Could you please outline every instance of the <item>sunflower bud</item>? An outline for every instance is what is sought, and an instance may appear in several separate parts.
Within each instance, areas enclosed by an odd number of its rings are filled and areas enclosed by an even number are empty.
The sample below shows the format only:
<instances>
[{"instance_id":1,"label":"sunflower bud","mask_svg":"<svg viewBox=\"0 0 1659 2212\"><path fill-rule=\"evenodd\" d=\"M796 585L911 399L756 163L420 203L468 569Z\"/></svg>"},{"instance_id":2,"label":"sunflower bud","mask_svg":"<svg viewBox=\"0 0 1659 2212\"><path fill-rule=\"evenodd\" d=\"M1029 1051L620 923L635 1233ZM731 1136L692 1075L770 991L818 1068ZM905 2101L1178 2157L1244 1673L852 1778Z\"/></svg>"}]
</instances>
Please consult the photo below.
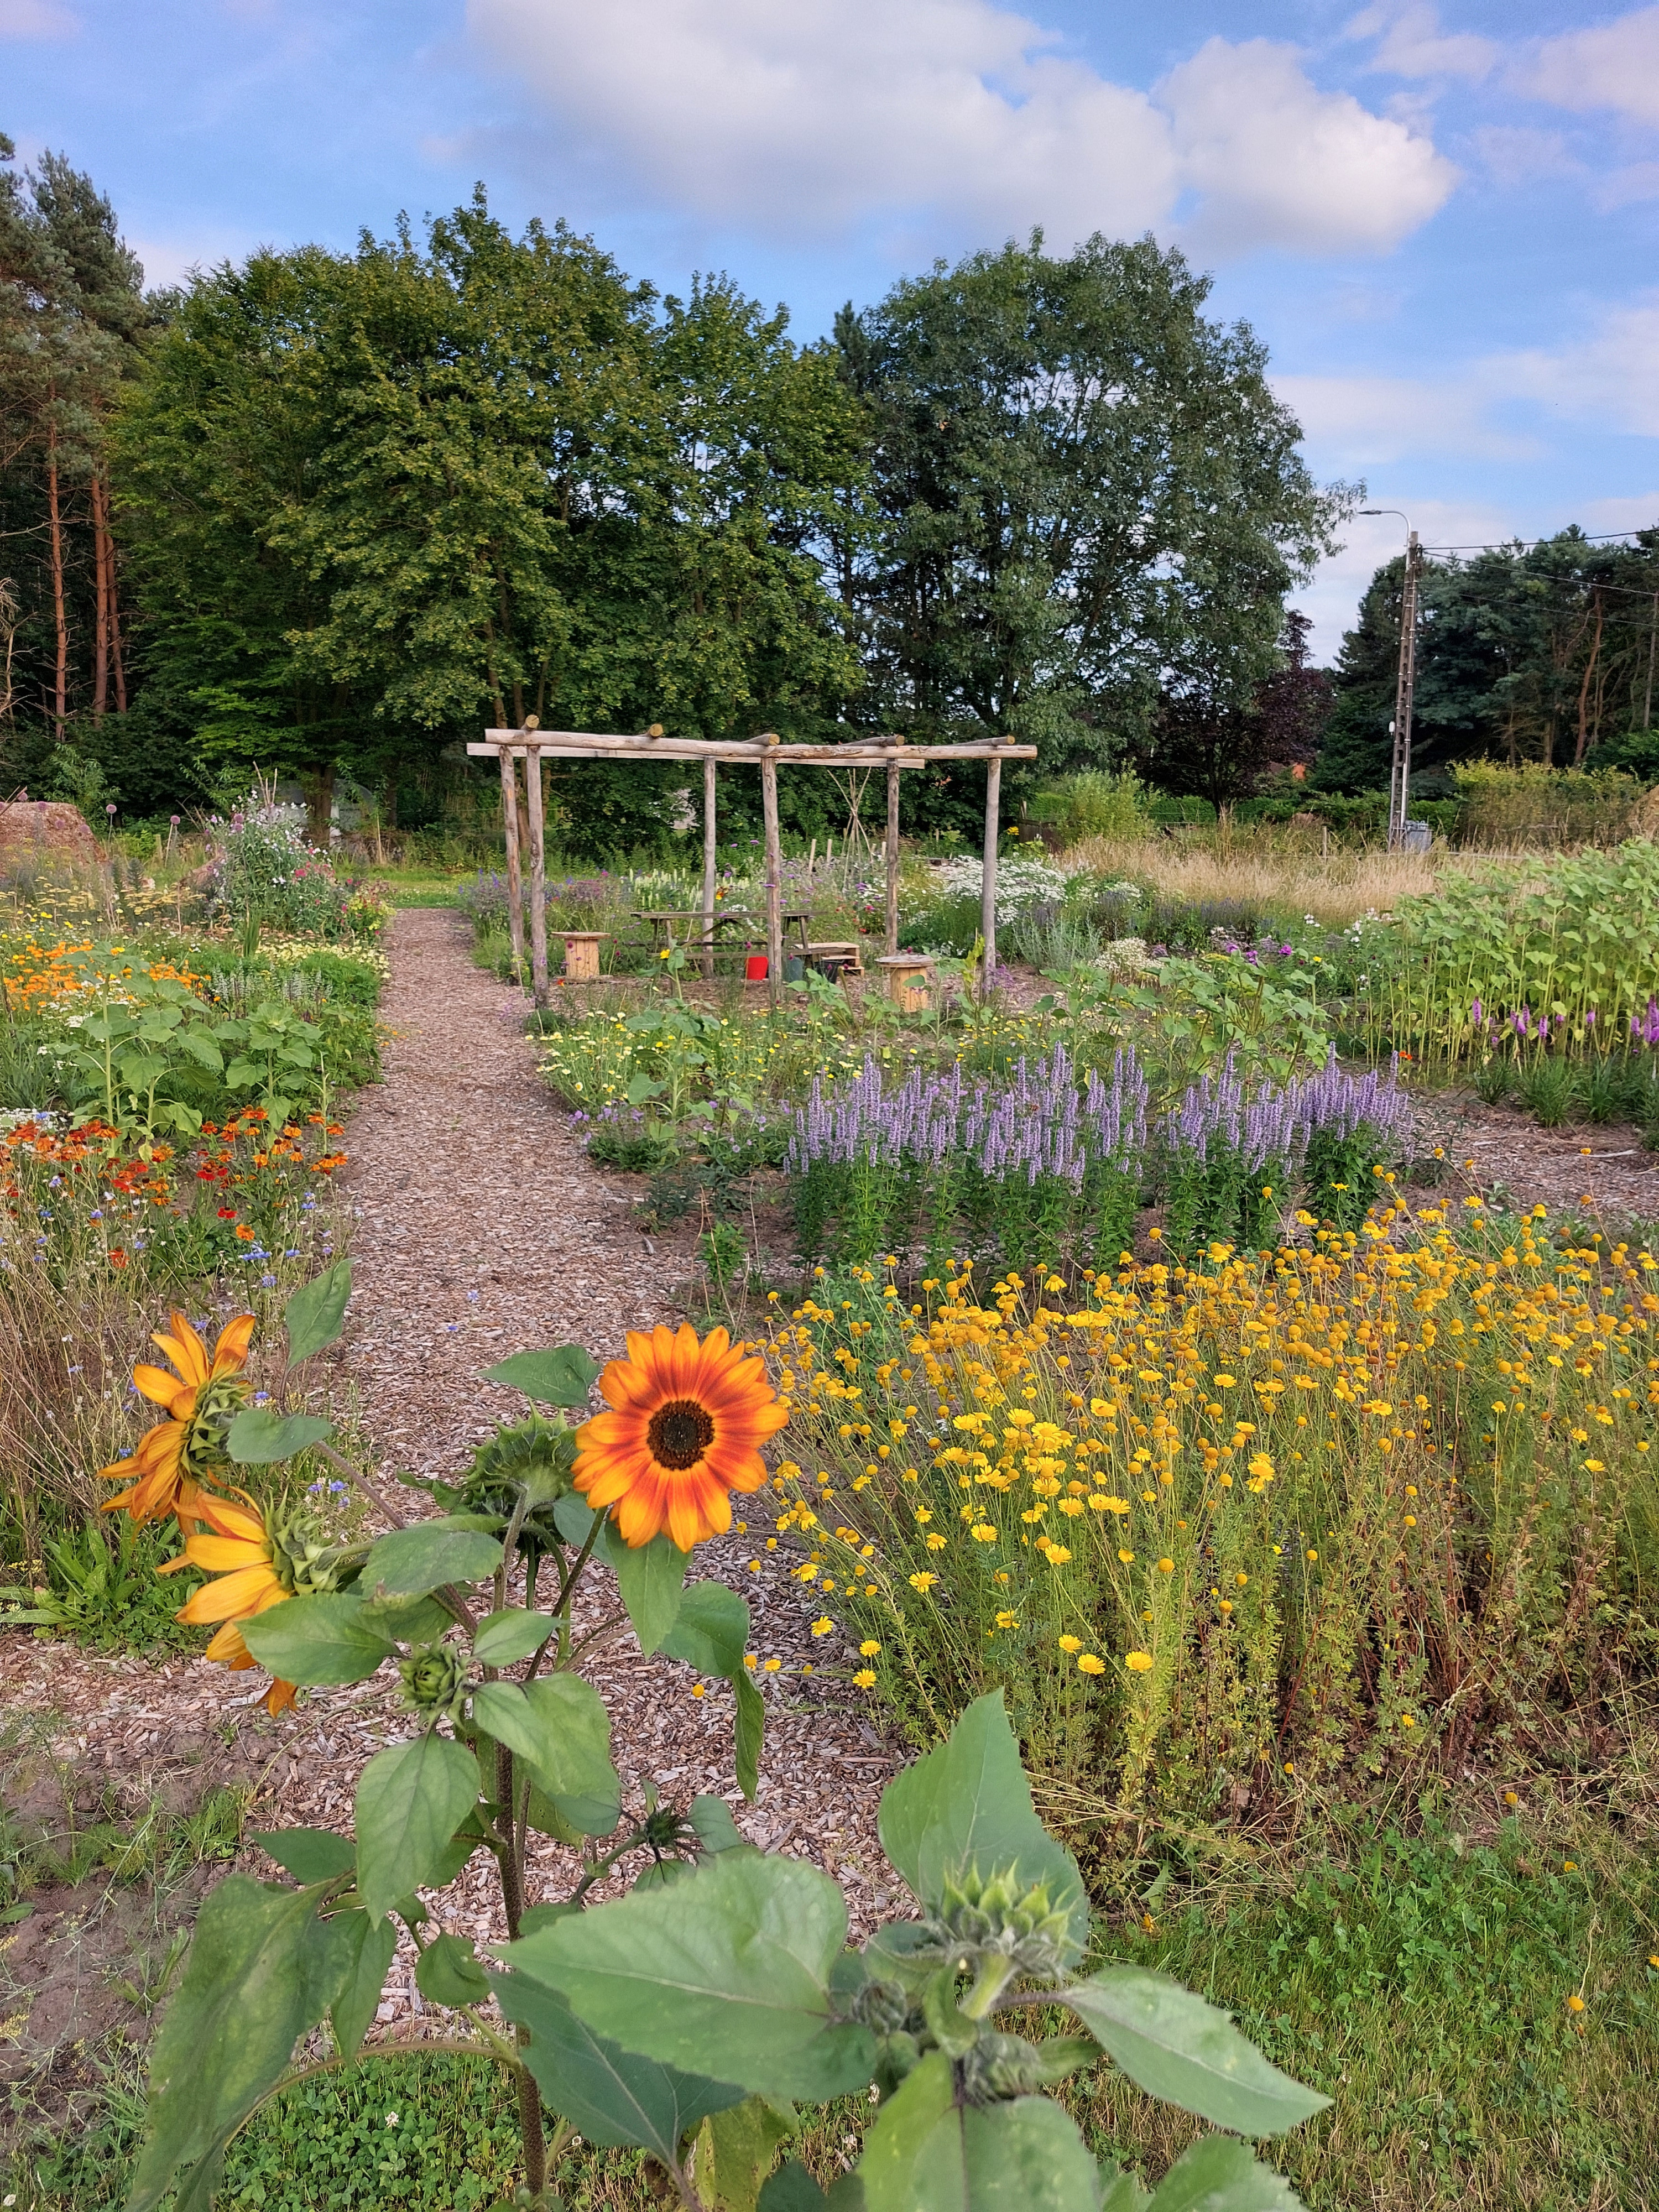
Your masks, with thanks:
<instances>
[{"instance_id":1,"label":"sunflower bud","mask_svg":"<svg viewBox=\"0 0 1659 2212\"><path fill-rule=\"evenodd\" d=\"M267 1531L271 1547L271 1565L280 1583L288 1594L301 1595L329 1594L353 1577L361 1565L364 1547L340 1544L329 1539L310 1511L302 1508L281 1524L272 1523L267 1516Z\"/></svg>"},{"instance_id":2,"label":"sunflower bud","mask_svg":"<svg viewBox=\"0 0 1659 2212\"><path fill-rule=\"evenodd\" d=\"M1057 2039L1042 2046L1016 2036L984 2030L973 2048L959 2063L962 2094L966 2103L979 2105L1041 2093L1098 2055L1097 2045L1080 2039Z\"/></svg>"},{"instance_id":3,"label":"sunflower bud","mask_svg":"<svg viewBox=\"0 0 1659 2212\"><path fill-rule=\"evenodd\" d=\"M1051 1973L1058 1970L1069 1931L1069 1915L1054 1907L1046 1884L1023 1885L1014 1865L985 1876L971 1863L944 1878L940 1905L933 1924L939 1948L995 1954L1009 1959L1022 1973Z\"/></svg>"},{"instance_id":4,"label":"sunflower bud","mask_svg":"<svg viewBox=\"0 0 1659 2212\"><path fill-rule=\"evenodd\" d=\"M462 1510L491 1514L509 1522L522 1502L520 1542L544 1552L558 1540L551 1511L558 1500L572 1490L576 1436L562 1420L532 1413L522 1421L501 1429L477 1449L472 1466L460 1482L459 1502Z\"/></svg>"},{"instance_id":5,"label":"sunflower bud","mask_svg":"<svg viewBox=\"0 0 1659 2212\"><path fill-rule=\"evenodd\" d=\"M229 1374L207 1382L199 1388L179 1452L180 1474L195 1482L215 1482L230 1467L225 1443L230 1424L248 1402L251 1389L245 1376Z\"/></svg>"},{"instance_id":6,"label":"sunflower bud","mask_svg":"<svg viewBox=\"0 0 1659 2212\"><path fill-rule=\"evenodd\" d=\"M468 1690L468 1655L461 1646L439 1642L416 1647L398 1662L404 1705L421 1717L430 1728L442 1717L459 1726L460 1711Z\"/></svg>"},{"instance_id":7,"label":"sunflower bud","mask_svg":"<svg viewBox=\"0 0 1659 2212\"><path fill-rule=\"evenodd\" d=\"M891 2036L903 2028L911 2014L911 2005L908 1993L898 1982L888 1980L877 1980L863 1984L853 1995L845 2016L865 2026L879 2036Z\"/></svg>"}]
</instances>

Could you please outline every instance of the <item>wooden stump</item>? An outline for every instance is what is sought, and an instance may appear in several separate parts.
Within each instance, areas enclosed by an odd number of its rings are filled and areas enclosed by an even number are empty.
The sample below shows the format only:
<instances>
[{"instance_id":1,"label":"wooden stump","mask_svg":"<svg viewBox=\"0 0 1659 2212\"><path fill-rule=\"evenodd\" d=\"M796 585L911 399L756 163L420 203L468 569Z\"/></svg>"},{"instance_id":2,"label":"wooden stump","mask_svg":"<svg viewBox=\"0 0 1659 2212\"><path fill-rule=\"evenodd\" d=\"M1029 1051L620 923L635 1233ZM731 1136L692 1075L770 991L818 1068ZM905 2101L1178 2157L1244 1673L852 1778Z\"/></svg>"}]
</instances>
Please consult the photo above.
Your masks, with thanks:
<instances>
[{"instance_id":1,"label":"wooden stump","mask_svg":"<svg viewBox=\"0 0 1659 2212\"><path fill-rule=\"evenodd\" d=\"M565 950L564 980L568 982L583 982L599 980L600 973L599 945L610 933L588 933L566 932L562 933Z\"/></svg>"},{"instance_id":2,"label":"wooden stump","mask_svg":"<svg viewBox=\"0 0 1659 2212\"><path fill-rule=\"evenodd\" d=\"M903 1012L926 1012L931 1004L934 978L933 962L929 955L902 953L879 957L874 963L884 974L886 994Z\"/></svg>"}]
</instances>

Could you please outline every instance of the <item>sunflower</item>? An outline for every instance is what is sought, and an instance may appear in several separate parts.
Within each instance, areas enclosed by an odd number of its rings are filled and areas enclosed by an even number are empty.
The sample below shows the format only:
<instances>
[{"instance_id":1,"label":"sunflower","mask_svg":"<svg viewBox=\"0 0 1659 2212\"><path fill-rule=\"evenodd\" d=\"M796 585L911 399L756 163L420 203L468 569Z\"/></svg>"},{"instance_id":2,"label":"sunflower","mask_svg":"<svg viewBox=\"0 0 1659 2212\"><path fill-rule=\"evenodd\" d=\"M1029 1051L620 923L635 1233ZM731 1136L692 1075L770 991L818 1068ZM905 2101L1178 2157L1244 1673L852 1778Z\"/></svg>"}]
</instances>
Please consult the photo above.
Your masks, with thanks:
<instances>
[{"instance_id":1,"label":"sunflower","mask_svg":"<svg viewBox=\"0 0 1659 2212\"><path fill-rule=\"evenodd\" d=\"M257 1665L236 1624L289 1600L295 1593L283 1581L276 1565L279 1547L263 1515L245 1496L239 1500L218 1497L185 1484L176 1504L180 1522L192 1526L182 1554L160 1565L162 1575L191 1565L219 1577L199 1589L173 1617L189 1625L222 1624L204 1650L204 1656L240 1672ZM275 1678L264 1702L273 1715L295 1703L295 1685Z\"/></svg>"},{"instance_id":2,"label":"sunflower","mask_svg":"<svg viewBox=\"0 0 1659 2212\"><path fill-rule=\"evenodd\" d=\"M772 1390L762 1361L718 1327L702 1343L688 1322L676 1333L659 1324L650 1334L628 1334L629 1358L609 1363L599 1381L611 1409L590 1419L579 1431L574 1485L596 1510L612 1509L623 1540L631 1547L643 1547L664 1528L682 1552L731 1527L730 1491L754 1492L766 1480L758 1446L785 1425L788 1416Z\"/></svg>"},{"instance_id":3,"label":"sunflower","mask_svg":"<svg viewBox=\"0 0 1659 2212\"><path fill-rule=\"evenodd\" d=\"M179 1374L141 1362L133 1370L133 1382L143 1396L166 1409L169 1419L149 1429L131 1457L100 1469L100 1480L130 1480L130 1487L103 1504L106 1512L125 1508L137 1522L155 1521L175 1510L181 1491L207 1473L220 1458L223 1430L246 1401L247 1386L241 1377L256 1321L251 1313L234 1316L219 1335L210 1358L203 1340L180 1312L171 1316L173 1334L155 1334L151 1340L173 1361Z\"/></svg>"}]
</instances>

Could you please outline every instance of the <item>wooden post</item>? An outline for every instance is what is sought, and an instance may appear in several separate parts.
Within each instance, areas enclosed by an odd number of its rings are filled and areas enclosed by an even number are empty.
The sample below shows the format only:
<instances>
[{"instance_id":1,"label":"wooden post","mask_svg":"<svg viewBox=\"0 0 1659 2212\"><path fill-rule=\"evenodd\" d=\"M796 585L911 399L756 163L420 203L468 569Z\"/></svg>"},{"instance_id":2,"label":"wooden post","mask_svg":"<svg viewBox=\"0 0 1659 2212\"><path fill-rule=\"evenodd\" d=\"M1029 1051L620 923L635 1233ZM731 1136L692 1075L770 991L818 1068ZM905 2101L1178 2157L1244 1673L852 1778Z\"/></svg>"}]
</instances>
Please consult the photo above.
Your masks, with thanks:
<instances>
[{"instance_id":1,"label":"wooden post","mask_svg":"<svg viewBox=\"0 0 1659 2212\"><path fill-rule=\"evenodd\" d=\"M703 763L703 877L702 881L703 950L701 969L705 978L712 978L717 855L716 762L708 757Z\"/></svg>"},{"instance_id":2,"label":"wooden post","mask_svg":"<svg viewBox=\"0 0 1659 2212\"><path fill-rule=\"evenodd\" d=\"M890 761L886 769L885 902L884 953L888 957L896 954L898 948L899 834L901 767L896 760Z\"/></svg>"},{"instance_id":3,"label":"wooden post","mask_svg":"<svg viewBox=\"0 0 1659 2212\"><path fill-rule=\"evenodd\" d=\"M522 882L518 834L516 768L511 745L505 743L499 747L503 812L507 902L515 982L522 983L525 952Z\"/></svg>"},{"instance_id":4,"label":"wooden post","mask_svg":"<svg viewBox=\"0 0 1659 2212\"><path fill-rule=\"evenodd\" d=\"M777 795L776 733L766 733L761 766L765 848L766 888L766 917L769 1001L775 1011L781 1004L782 959L781 860Z\"/></svg>"},{"instance_id":5,"label":"wooden post","mask_svg":"<svg viewBox=\"0 0 1659 2212\"><path fill-rule=\"evenodd\" d=\"M982 876L981 1000L988 1001L993 989L992 978L996 954L995 894L1000 820L1000 759L994 756L988 759L985 830Z\"/></svg>"},{"instance_id":6,"label":"wooden post","mask_svg":"<svg viewBox=\"0 0 1659 2212\"><path fill-rule=\"evenodd\" d=\"M531 857L531 902L530 931L532 979L536 1008L544 1010L550 1001L546 922L546 887L543 791L540 753L532 742L526 750L526 780L529 813ZM528 720L526 730L532 732L538 726L535 717Z\"/></svg>"}]
</instances>

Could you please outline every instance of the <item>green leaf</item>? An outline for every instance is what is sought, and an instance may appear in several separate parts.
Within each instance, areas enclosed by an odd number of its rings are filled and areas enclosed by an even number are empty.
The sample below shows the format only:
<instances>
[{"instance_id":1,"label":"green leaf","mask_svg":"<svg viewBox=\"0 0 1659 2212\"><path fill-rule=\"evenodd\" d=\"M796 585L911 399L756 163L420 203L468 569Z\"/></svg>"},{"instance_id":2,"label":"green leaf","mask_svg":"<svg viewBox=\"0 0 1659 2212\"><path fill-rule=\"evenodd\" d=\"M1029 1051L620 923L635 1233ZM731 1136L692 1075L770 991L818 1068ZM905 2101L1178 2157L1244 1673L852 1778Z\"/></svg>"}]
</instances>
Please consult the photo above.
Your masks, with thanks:
<instances>
[{"instance_id":1,"label":"green leaf","mask_svg":"<svg viewBox=\"0 0 1659 2212\"><path fill-rule=\"evenodd\" d=\"M758 2201L758 2212L865 2212L866 2201L860 2179L854 2170L841 2176L826 2197L805 2166L793 2160L781 2167L763 2186Z\"/></svg>"},{"instance_id":2,"label":"green leaf","mask_svg":"<svg viewBox=\"0 0 1659 2212\"><path fill-rule=\"evenodd\" d=\"M432 2002L453 2008L480 2002L489 1996L489 1984L471 1943L451 1933L440 1934L422 1953L416 1965L416 1984L422 1996Z\"/></svg>"},{"instance_id":3,"label":"green leaf","mask_svg":"<svg viewBox=\"0 0 1659 2212\"><path fill-rule=\"evenodd\" d=\"M289 1300L284 1313L289 1365L297 1365L333 1343L340 1335L352 1285L351 1261L343 1256L321 1274L295 1291Z\"/></svg>"},{"instance_id":4,"label":"green leaf","mask_svg":"<svg viewBox=\"0 0 1659 2212\"><path fill-rule=\"evenodd\" d=\"M477 1761L463 1745L433 1734L377 1752L361 1772L356 1793L355 1820L360 1893L366 1909L376 1916L391 1909L404 1894L428 1882L451 1839L477 1799Z\"/></svg>"},{"instance_id":5,"label":"green leaf","mask_svg":"<svg viewBox=\"0 0 1659 2212\"><path fill-rule=\"evenodd\" d=\"M1073 2119L1047 2098L1026 2097L981 2107L957 2106L951 2066L942 2052L932 2051L915 2067L878 2117L858 2165L868 2212L1097 2212L1100 2174Z\"/></svg>"},{"instance_id":6,"label":"green leaf","mask_svg":"<svg viewBox=\"0 0 1659 2212\"><path fill-rule=\"evenodd\" d=\"M754 2096L707 2118L698 2133L695 2150L695 2182L698 2197L714 2212L757 2212L758 2190L775 2166L780 2147L799 2133L799 2121L792 2107L764 2097Z\"/></svg>"},{"instance_id":7,"label":"green leaf","mask_svg":"<svg viewBox=\"0 0 1659 2212\"><path fill-rule=\"evenodd\" d=\"M476 1724L514 1751L525 1763L538 1789L566 1826L587 1834L610 1834L620 1816L620 1785L610 1753L610 1722L604 1703L592 1686L576 1675L557 1674L522 1686L499 1682L483 1685L473 1693L472 1711ZM532 1802L530 1817L540 1826L537 1808Z\"/></svg>"},{"instance_id":8,"label":"green leaf","mask_svg":"<svg viewBox=\"0 0 1659 2212\"><path fill-rule=\"evenodd\" d=\"M294 2045L325 2013L349 1966L349 1940L338 1920L319 1921L319 1889L272 1889L242 1875L230 1875L211 1892L201 1907L182 1984L167 2009L152 2051L149 2072L148 2132L132 2180L128 2212L153 2212L180 2168L212 2157L287 2069Z\"/></svg>"},{"instance_id":9,"label":"green leaf","mask_svg":"<svg viewBox=\"0 0 1659 2212\"><path fill-rule=\"evenodd\" d=\"M551 1616L520 1608L507 1608L490 1614L479 1623L474 1639L474 1654L481 1663L498 1668L517 1664L538 1650L552 1633L556 1625Z\"/></svg>"},{"instance_id":10,"label":"green leaf","mask_svg":"<svg viewBox=\"0 0 1659 2212\"><path fill-rule=\"evenodd\" d=\"M599 1516L579 1493L572 1492L557 1499L553 1510L553 1519L559 1534L568 1542L580 1548L586 1543Z\"/></svg>"},{"instance_id":11,"label":"green leaf","mask_svg":"<svg viewBox=\"0 0 1659 2212\"><path fill-rule=\"evenodd\" d=\"M362 1910L337 1916L350 1945L350 1965L331 2008L331 2019L341 2056L349 2057L358 2049L374 2018L398 1942L398 1929L394 1921L383 1916L376 1920Z\"/></svg>"},{"instance_id":12,"label":"green leaf","mask_svg":"<svg viewBox=\"0 0 1659 2212\"><path fill-rule=\"evenodd\" d=\"M267 1407L246 1408L234 1416L227 1432L226 1448L231 1460L240 1465L264 1465L288 1459L309 1446L327 1441L334 1433L334 1425L319 1416L303 1414L283 1415Z\"/></svg>"},{"instance_id":13,"label":"green leaf","mask_svg":"<svg viewBox=\"0 0 1659 2212\"><path fill-rule=\"evenodd\" d=\"M245 1640L255 1660L277 1678L308 1686L343 1686L366 1679L392 1653L392 1643L366 1618L362 1602L355 1591L294 1598L240 1623Z\"/></svg>"},{"instance_id":14,"label":"green leaf","mask_svg":"<svg viewBox=\"0 0 1659 2212\"><path fill-rule=\"evenodd\" d=\"M1148 2212L1152 2200L1133 2172L1121 2171L1103 2162L1101 2172L1104 2191L1100 2212Z\"/></svg>"},{"instance_id":15,"label":"green leaf","mask_svg":"<svg viewBox=\"0 0 1659 2212\"><path fill-rule=\"evenodd\" d=\"M703 1853L712 1856L730 1850L751 1848L738 1827L725 1800L705 1794L694 1796L686 1814Z\"/></svg>"},{"instance_id":16,"label":"green leaf","mask_svg":"<svg viewBox=\"0 0 1659 2212\"><path fill-rule=\"evenodd\" d=\"M1226 2014L1164 1976L1127 1966L1106 1968L1059 1993L1122 2070L1149 2093L1237 2134L1256 2136L1279 2132L1299 2124L1330 2101L1275 2069L1236 2027Z\"/></svg>"},{"instance_id":17,"label":"green leaf","mask_svg":"<svg viewBox=\"0 0 1659 2212\"><path fill-rule=\"evenodd\" d=\"M1255 2160L1246 2145L1230 2136L1211 2136L1199 2138L1170 2171L1151 2200L1149 2212L1301 2212L1302 2202L1283 2178Z\"/></svg>"},{"instance_id":18,"label":"green leaf","mask_svg":"<svg viewBox=\"0 0 1659 2212\"><path fill-rule=\"evenodd\" d=\"M718 2051L721 2069L747 2090L781 2097L840 2093L818 2085L833 2078L843 2090L868 2081L876 2057L873 2039L863 2030L831 2029L826 1981L846 1933L846 1906L837 1885L803 1862L726 1851L668 1889L629 1895L561 1923L513 1946L507 1956L516 1969L560 1990L594 2030L665 2064L692 2068Z\"/></svg>"},{"instance_id":19,"label":"green leaf","mask_svg":"<svg viewBox=\"0 0 1659 2212\"><path fill-rule=\"evenodd\" d=\"M501 1539L480 1530L448 1528L434 1522L417 1522L380 1537L370 1552L361 1577L365 1590L384 1589L389 1595L417 1595L449 1584L467 1584L495 1573L502 1556Z\"/></svg>"},{"instance_id":20,"label":"green leaf","mask_svg":"<svg viewBox=\"0 0 1659 2212\"><path fill-rule=\"evenodd\" d=\"M607 1523L599 1547L606 1562L616 1572L621 1600L634 1626L642 1654L648 1656L661 1649L680 1612L684 1582L690 1555L678 1550L666 1535L659 1534L644 1547L630 1547L623 1540L614 1523Z\"/></svg>"},{"instance_id":21,"label":"green leaf","mask_svg":"<svg viewBox=\"0 0 1659 2212\"><path fill-rule=\"evenodd\" d=\"M600 1369L581 1346L568 1344L554 1348L514 1354L483 1372L483 1379L514 1389L538 1402L570 1409L586 1406Z\"/></svg>"},{"instance_id":22,"label":"green leaf","mask_svg":"<svg viewBox=\"0 0 1659 2212\"><path fill-rule=\"evenodd\" d=\"M759 1760L763 1741L765 1708L762 1693L748 1673L740 1667L732 1678L736 1703L734 1773L746 1802L752 1803L757 1796Z\"/></svg>"},{"instance_id":23,"label":"green leaf","mask_svg":"<svg viewBox=\"0 0 1659 2212\"><path fill-rule=\"evenodd\" d=\"M682 2137L708 2113L740 2102L744 2092L737 2087L674 2069L625 2051L581 2021L557 1992L519 1973L489 1977L504 2017L530 2029L531 2040L520 2051L546 2103L590 2141L602 2147L638 2146L665 2162L676 2161Z\"/></svg>"},{"instance_id":24,"label":"green leaf","mask_svg":"<svg viewBox=\"0 0 1659 2212\"><path fill-rule=\"evenodd\" d=\"M390 1640L414 1644L433 1641L454 1624L453 1613L440 1601L428 1595L376 1595L362 1596L363 1624Z\"/></svg>"},{"instance_id":25,"label":"green leaf","mask_svg":"<svg viewBox=\"0 0 1659 2212\"><path fill-rule=\"evenodd\" d=\"M745 1601L721 1583L699 1581L683 1590L677 1618L660 1645L663 1654L683 1661L705 1674L732 1680L744 1672L743 1660L750 1629L750 1611Z\"/></svg>"},{"instance_id":26,"label":"green leaf","mask_svg":"<svg viewBox=\"0 0 1659 2212\"><path fill-rule=\"evenodd\" d=\"M331 1831L306 1828L272 1832L253 1832L250 1838L303 1885L333 1881L353 1871L356 1863L355 1846L349 1840Z\"/></svg>"},{"instance_id":27,"label":"green leaf","mask_svg":"<svg viewBox=\"0 0 1659 2212\"><path fill-rule=\"evenodd\" d=\"M1088 1901L1076 1861L1041 1826L1000 1689L972 1702L959 1717L948 1740L898 1775L883 1794L878 1815L879 1837L888 1856L924 1906L938 1905L945 1875L972 1862L985 1874L1013 1864L1023 1883L1046 1882L1053 1907L1067 1911L1070 1921L1069 1958L1078 1956L1088 1937Z\"/></svg>"}]
</instances>

